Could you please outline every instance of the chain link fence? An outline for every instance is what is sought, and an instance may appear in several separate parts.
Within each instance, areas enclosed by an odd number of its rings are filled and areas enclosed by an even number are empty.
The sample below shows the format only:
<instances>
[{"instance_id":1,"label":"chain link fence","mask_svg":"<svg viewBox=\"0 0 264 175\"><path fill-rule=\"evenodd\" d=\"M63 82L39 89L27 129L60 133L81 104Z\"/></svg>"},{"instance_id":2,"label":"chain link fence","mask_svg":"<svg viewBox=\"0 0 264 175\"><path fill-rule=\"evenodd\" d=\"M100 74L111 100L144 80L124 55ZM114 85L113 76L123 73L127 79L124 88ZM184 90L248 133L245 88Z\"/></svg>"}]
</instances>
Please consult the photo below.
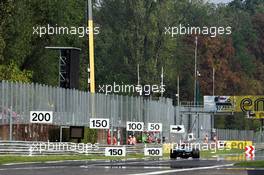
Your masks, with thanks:
<instances>
[{"instance_id":1,"label":"chain link fence","mask_svg":"<svg viewBox=\"0 0 264 175\"><path fill-rule=\"evenodd\" d=\"M218 139L223 140L252 140L253 142L254 138L254 131L252 130L239 130L223 129L216 129L216 137L217 135Z\"/></svg>"}]
</instances>

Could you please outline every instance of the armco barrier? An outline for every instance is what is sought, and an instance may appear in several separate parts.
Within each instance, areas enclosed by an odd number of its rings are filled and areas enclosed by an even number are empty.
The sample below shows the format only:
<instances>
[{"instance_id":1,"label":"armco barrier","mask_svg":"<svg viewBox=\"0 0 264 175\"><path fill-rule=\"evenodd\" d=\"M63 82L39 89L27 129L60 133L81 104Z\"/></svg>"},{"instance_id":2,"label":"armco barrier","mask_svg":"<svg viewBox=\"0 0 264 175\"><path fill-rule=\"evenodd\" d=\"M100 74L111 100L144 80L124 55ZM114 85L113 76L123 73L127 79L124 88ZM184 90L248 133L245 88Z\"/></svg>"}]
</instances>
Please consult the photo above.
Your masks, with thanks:
<instances>
[{"instance_id":1,"label":"armco barrier","mask_svg":"<svg viewBox=\"0 0 264 175\"><path fill-rule=\"evenodd\" d=\"M118 146L114 145L90 144L86 144L80 143L79 144L70 142L49 142L27 141L0 141L0 155L12 154L19 155L67 155L86 154L90 154L105 155L105 147L126 147L126 151L127 155L132 154L143 154L146 147L153 148L163 148L163 154L169 154L171 149L172 145L171 143L159 144L148 144L126 145L122 145ZM252 141L224 141L226 148L233 149L245 149L245 146L253 145Z\"/></svg>"},{"instance_id":2,"label":"armco barrier","mask_svg":"<svg viewBox=\"0 0 264 175\"><path fill-rule=\"evenodd\" d=\"M162 148L161 144L146 145L142 144L132 145L122 145L118 146L114 145L89 144L78 143L80 144L69 142L48 142L28 141L0 141L0 154L6 154L27 155L61 155L65 154L69 155L74 154L93 154L104 155L105 153L105 148L108 147L126 147L126 150L127 154L137 154L144 153L144 148L147 147L158 147Z\"/></svg>"}]
</instances>

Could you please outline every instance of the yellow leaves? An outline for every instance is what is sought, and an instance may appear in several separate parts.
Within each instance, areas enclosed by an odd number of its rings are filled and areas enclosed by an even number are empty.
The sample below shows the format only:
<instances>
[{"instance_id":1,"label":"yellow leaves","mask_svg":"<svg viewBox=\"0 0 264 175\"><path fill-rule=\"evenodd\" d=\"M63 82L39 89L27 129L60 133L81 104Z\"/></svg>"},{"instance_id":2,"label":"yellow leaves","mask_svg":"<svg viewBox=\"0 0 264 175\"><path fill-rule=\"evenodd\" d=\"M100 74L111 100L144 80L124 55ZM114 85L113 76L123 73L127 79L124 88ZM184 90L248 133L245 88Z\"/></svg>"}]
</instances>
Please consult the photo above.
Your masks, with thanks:
<instances>
[{"instance_id":1,"label":"yellow leaves","mask_svg":"<svg viewBox=\"0 0 264 175\"><path fill-rule=\"evenodd\" d=\"M21 71L17 65L13 62L12 62L8 65L0 65L0 80L4 80L15 81L27 83L31 82L32 76L32 71L25 70Z\"/></svg>"}]
</instances>

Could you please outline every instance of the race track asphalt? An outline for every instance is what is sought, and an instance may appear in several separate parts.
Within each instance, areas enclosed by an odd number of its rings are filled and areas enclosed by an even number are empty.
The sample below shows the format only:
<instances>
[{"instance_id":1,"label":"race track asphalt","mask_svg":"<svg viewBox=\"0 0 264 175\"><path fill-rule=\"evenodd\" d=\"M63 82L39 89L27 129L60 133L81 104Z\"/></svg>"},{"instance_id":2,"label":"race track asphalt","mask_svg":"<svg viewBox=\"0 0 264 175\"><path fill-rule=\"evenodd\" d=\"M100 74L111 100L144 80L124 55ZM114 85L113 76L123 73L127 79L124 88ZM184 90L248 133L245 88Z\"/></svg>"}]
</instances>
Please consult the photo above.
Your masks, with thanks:
<instances>
[{"instance_id":1,"label":"race track asphalt","mask_svg":"<svg viewBox=\"0 0 264 175\"><path fill-rule=\"evenodd\" d=\"M9 164L0 166L0 175L104 175L146 175L167 174L190 175L232 175L264 175L264 169L250 169L236 168L231 165L235 162L219 160L186 159L169 160L163 159L159 160L147 159L136 159L134 160L106 161L91 161L93 160L85 161L62 161L52 162L38 163L16 164Z\"/></svg>"}]
</instances>

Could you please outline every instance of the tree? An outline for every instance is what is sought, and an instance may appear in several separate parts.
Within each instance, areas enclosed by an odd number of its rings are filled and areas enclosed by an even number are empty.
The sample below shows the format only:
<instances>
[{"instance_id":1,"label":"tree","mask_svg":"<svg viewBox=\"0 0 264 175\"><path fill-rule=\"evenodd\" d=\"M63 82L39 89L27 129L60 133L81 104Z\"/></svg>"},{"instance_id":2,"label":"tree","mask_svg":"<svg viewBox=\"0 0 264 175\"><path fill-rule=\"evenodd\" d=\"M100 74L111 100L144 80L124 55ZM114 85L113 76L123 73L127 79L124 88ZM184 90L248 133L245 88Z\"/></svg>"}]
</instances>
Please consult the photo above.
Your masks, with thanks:
<instances>
[{"instance_id":1,"label":"tree","mask_svg":"<svg viewBox=\"0 0 264 175\"><path fill-rule=\"evenodd\" d=\"M10 1L6 0L2 0L0 3L0 62L2 62L4 58L3 57L3 52L6 46L6 42L5 42L4 38L3 34L4 36L3 29L5 24L7 20L10 15L10 11L12 10L13 3Z\"/></svg>"},{"instance_id":2,"label":"tree","mask_svg":"<svg viewBox=\"0 0 264 175\"><path fill-rule=\"evenodd\" d=\"M15 81L27 83L31 82L32 76L32 72L30 71L21 71L17 65L13 62L12 62L8 65L0 65L0 80L4 80Z\"/></svg>"}]
</instances>

